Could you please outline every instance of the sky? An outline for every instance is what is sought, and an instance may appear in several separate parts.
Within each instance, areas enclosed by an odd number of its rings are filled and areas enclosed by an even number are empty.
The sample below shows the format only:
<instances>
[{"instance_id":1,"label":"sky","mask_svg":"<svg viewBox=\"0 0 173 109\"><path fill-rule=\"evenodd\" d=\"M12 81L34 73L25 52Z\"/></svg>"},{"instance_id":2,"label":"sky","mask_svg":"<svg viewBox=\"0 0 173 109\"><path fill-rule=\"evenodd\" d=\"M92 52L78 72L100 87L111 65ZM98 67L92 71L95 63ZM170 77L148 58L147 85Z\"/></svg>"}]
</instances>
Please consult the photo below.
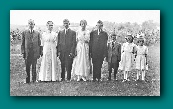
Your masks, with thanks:
<instances>
[{"instance_id":1,"label":"sky","mask_svg":"<svg viewBox=\"0 0 173 109\"><path fill-rule=\"evenodd\" d=\"M148 20L152 20L160 24L160 10L10 10L10 24L21 25L27 25L29 19L33 19L34 20L36 25L46 25L46 22L49 21L53 21L55 25L61 25L63 24L63 20L67 18L71 22L75 23L79 23L81 21L79 20L85 19L90 26L95 26L98 20L107 21L118 23L123 23L128 22L133 23L135 22L139 24L143 24L141 23Z\"/></svg>"}]
</instances>

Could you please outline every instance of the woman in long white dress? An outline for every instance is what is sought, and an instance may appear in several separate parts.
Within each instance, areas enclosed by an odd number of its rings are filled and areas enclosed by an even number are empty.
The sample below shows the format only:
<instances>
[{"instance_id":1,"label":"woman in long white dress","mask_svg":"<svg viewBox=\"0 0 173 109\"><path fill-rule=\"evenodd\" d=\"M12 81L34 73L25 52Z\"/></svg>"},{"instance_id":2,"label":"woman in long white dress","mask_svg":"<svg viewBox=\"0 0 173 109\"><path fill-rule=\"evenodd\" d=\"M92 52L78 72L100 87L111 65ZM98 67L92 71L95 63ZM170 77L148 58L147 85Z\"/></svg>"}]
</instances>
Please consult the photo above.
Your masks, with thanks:
<instances>
[{"instance_id":1,"label":"woman in long white dress","mask_svg":"<svg viewBox=\"0 0 173 109\"><path fill-rule=\"evenodd\" d=\"M57 60L56 47L57 33L52 31L53 29L53 22L48 20L47 25L48 30L42 34L41 45L42 43L43 49L43 55L40 69L39 76L39 81L58 81L60 77L60 73L57 68Z\"/></svg>"},{"instance_id":2,"label":"woman in long white dress","mask_svg":"<svg viewBox=\"0 0 173 109\"><path fill-rule=\"evenodd\" d=\"M88 78L90 69L89 52L89 44L90 34L88 30L86 30L86 26L87 24L86 20L81 20L80 23L81 28L76 32L77 34L76 38L77 42L76 51L77 55L74 59L72 67L72 78L77 77L77 81L80 81L80 79L83 79L85 82Z\"/></svg>"}]
</instances>

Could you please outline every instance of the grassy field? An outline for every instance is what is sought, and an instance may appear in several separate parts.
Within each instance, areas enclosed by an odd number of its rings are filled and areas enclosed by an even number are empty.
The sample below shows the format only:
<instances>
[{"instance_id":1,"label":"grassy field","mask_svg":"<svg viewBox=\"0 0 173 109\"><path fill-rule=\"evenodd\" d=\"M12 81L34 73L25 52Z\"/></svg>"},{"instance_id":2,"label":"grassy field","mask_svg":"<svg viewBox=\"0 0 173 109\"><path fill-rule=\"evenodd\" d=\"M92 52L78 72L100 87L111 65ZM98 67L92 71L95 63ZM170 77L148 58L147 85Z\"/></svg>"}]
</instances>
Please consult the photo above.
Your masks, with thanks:
<instances>
[{"instance_id":1,"label":"grassy field","mask_svg":"<svg viewBox=\"0 0 173 109\"><path fill-rule=\"evenodd\" d=\"M10 61L10 95L13 96L160 96L160 44L156 44L153 46L149 47L149 69L146 75L146 82L138 81L137 82L133 80L136 76L136 73L137 72L133 71L130 77L131 81L129 82L121 82L123 75L120 73L117 75L118 81L114 82L115 81L106 81L105 79L107 78L108 74L106 70L107 65L105 64L103 68L103 73L102 71L103 81L99 82L101 83L88 81L86 82L81 81L81 82L72 81L68 83L69 82L57 82L39 83L23 84L24 81L26 76L25 69L24 61L21 55L19 54L20 50L20 46L11 46ZM38 60L37 68L37 72L40 67L40 63L41 59Z\"/></svg>"}]
</instances>

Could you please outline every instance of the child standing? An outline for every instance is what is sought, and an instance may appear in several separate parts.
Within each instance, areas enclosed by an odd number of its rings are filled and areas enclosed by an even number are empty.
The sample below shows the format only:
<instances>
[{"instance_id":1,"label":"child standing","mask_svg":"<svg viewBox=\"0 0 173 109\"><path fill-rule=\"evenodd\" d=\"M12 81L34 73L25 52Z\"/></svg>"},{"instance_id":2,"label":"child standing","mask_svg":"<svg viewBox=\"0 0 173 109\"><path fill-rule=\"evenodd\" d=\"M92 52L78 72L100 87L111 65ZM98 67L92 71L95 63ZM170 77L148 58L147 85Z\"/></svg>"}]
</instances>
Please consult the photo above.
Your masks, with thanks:
<instances>
[{"instance_id":1,"label":"child standing","mask_svg":"<svg viewBox=\"0 0 173 109\"><path fill-rule=\"evenodd\" d=\"M114 80L118 80L116 78L117 71L119 66L119 63L121 59L121 45L116 41L117 37L117 35L116 34L112 34L111 36L112 40L109 44L108 42L108 61L107 59L108 63L108 67L109 75L108 79L110 82L111 78L112 68L114 69Z\"/></svg>"},{"instance_id":2,"label":"child standing","mask_svg":"<svg viewBox=\"0 0 173 109\"><path fill-rule=\"evenodd\" d=\"M124 43L123 43L121 51L122 55L121 54L121 59L119 69L123 71L124 75L124 79L123 82L127 81L131 81L128 79L128 75L129 73L132 69L133 64L134 60L134 52L135 44L133 43L133 39L132 35L127 35L126 40L128 42Z\"/></svg>"},{"instance_id":3,"label":"child standing","mask_svg":"<svg viewBox=\"0 0 173 109\"><path fill-rule=\"evenodd\" d=\"M136 61L135 59L136 63L137 75L137 79L135 80L139 80L139 74L142 73L142 79L144 82L145 78L145 72L147 69L147 58L148 50L147 46L144 45L144 39L145 38L142 37L138 38L138 42L137 40L138 46L136 48L136 52L135 50L136 56Z\"/></svg>"}]
</instances>

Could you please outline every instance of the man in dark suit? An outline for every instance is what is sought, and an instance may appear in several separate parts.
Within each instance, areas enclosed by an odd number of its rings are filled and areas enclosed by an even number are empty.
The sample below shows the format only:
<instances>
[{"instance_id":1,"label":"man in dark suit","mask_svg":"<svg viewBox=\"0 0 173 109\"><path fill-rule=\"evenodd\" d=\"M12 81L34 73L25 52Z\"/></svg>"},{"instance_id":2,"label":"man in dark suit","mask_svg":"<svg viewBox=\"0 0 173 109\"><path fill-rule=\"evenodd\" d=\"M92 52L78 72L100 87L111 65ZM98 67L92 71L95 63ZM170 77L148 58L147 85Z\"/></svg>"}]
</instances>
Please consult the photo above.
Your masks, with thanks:
<instances>
[{"instance_id":1,"label":"man in dark suit","mask_svg":"<svg viewBox=\"0 0 173 109\"><path fill-rule=\"evenodd\" d=\"M40 33L34 30L33 30L35 25L34 21L31 19L28 21L29 29L22 32L22 39L21 52L23 55L24 61L25 59L26 69L27 76L26 79L26 83L30 83L30 68L32 64L32 81L35 82L36 82L36 66L37 60L40 56L41 51L40 47L41 43L40 38Z\"/></svg>"},{"instance_id":2,"label":"man in dark suit","mask_svg":"<svg viewBox=\"0 0 173 109\"><path fill-rule=\"evenodd\" d=\"M104 29L102 29L103 27L103 23L100 19L97 23L97 30L95 30L90 33L90 37L89 52L91 59L92 57L93 69L93 81L96 81L96 78L99 82L101 78L101 69L103 62L104 58L107 57L107 44L108 36L106 32L102 30Z\"/></svg>"},{"instance_id":3,"label":"man in dark suit","mask_svg":"<svg viewBox=\"0 0 173 109\"><path fill-rule=\"evenodd\" d=\"M119 63L121 59L121 45L116 41L117 37L116 34L112 34L111 36L112 40L109 44L108 42L108 60L107 58L108 63L108 67L109 75L108 80L111 80L112 67L114 70L114 80L116 80L116 76L119 65Z\"/></svg>"},{"instance_id":4,"label":"man in dark suit","mask_svg":"<svg viewBox=\"0 0 173 109\"><path fill-rule=\"evenodd\" d=\"M63 24L65 28L66 29L64 29L58 33L57 53L60 59L61 63L61 70L62 68L61 78L62 80L60 81L64 81L65 79L65 68L67 71L67 80L70 81L71 77L71 72L73 59L75 55L76 41L76 32L70 29L69 26L70 24L68 19L64 19Z\"/></svg>"}]
</instances>

